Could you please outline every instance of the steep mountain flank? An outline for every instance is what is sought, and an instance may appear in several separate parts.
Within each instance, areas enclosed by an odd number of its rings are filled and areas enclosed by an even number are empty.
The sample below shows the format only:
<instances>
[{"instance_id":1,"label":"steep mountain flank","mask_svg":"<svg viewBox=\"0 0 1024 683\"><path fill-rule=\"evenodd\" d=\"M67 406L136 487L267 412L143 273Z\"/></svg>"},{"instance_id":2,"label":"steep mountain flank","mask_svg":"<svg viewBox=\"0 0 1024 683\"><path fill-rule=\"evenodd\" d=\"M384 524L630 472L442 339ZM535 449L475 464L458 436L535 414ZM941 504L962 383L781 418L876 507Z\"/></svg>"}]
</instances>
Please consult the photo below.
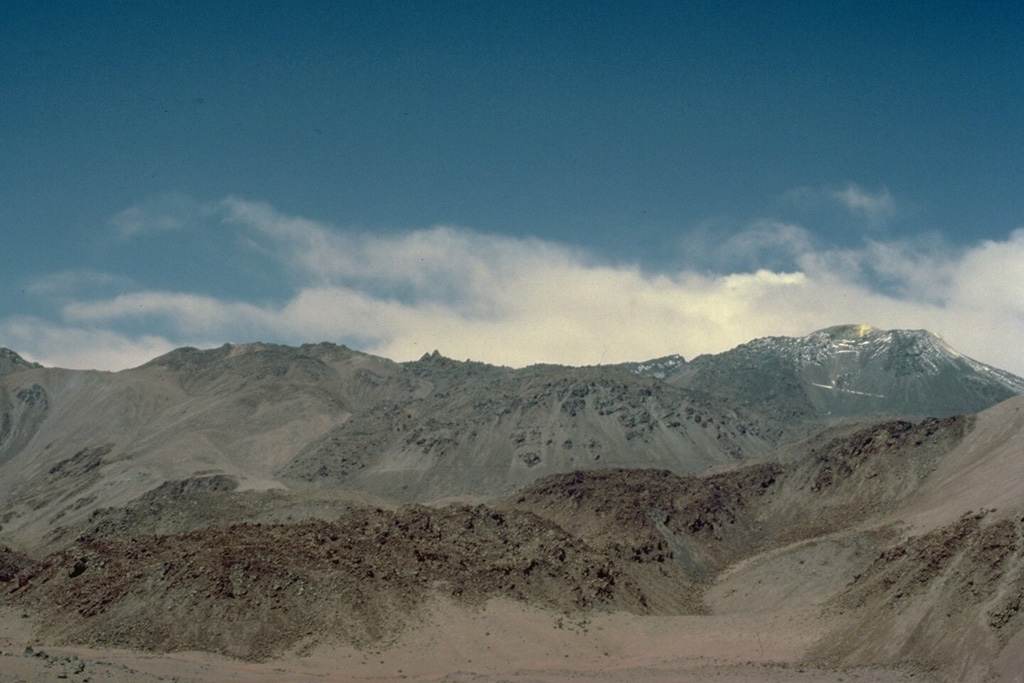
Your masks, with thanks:
<instances>
[{"instance_id":1,"label":"steep mountain flank","mask_svg":"<svg viewBox=\"0 0 1024 683\"><path fill-rule=\"evenodd\" d=\"M829 608L847 614L846 623L816 647L815 657L828 662L848 664L913 661L956 678L979 680L985 677L1002 649L1024 626L1021 604L1024 597L1024 521L1017 519L989 519L986 510L966 514L954 523L901 541L883 549L869 566L829 603Z\"/></svg>"},{"instance_id":2,"label":"steep mountain flank","mask_svg":"<svg viewBox=\"0 0 1024 683\"><path fill-rule=\"evenodd\" d=\"M1010 680L1019 673L1020 644L1024 638L1021 606L1024 602L1024 478L1021 474L1024 455L1024 397L1013 398L980 414L966 438L937 462L933 471L890 517L903 533L881 548L870 563L829 599L830 613L843 615L842 626L816 646L814 655L826 662L849 664L919 661L942 673L945 680L982 680L1002 672Z\"/></svg>"}]
</instances>

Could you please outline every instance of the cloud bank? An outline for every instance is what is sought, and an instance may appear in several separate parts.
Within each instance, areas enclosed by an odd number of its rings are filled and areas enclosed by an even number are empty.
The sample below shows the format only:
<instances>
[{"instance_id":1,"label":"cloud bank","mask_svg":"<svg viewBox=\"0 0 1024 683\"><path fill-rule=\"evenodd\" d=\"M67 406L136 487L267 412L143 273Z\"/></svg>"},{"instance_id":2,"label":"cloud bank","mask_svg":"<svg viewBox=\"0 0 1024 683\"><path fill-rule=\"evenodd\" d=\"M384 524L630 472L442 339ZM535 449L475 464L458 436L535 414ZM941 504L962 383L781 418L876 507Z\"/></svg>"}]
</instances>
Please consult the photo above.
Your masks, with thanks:
<instances>
[{"instance_id":1,"label":"cloud bank","mask_svg":"<svg viewBox=\"0 0 1024 683\"><path fill-rule=\"evenodd\" d=\"M930 328L968 356L1024 375L1024 317L1024 228L1005 238L960 249L929 242L867 240L855 250L822 247L808 231L796 225L759 220L721 245L749 260L774 265L737 272L674 271L648 272L634 264L613 262L582 249L537 239L520 239L443 226L394 234L348 231L282 213L265 204L229 198L203 211L239 233L238 259L247 259L254 247L274 257L280 280L289 284L277 303L222 299L200 292L139 289L118 295L61 299L56 319L23 316L0 321L0 342L48 365L118 369L136 365L179 345L215 346L225 342L268 341L293 344L329 340L397 360L413 359L438 348L444 355L515 366L544 362L580 365L647 359L677 352L687 357L722 351L753 338L770 335L802 335L829 325L864 322L882 328Z\"/></svg>"}]
</instances>

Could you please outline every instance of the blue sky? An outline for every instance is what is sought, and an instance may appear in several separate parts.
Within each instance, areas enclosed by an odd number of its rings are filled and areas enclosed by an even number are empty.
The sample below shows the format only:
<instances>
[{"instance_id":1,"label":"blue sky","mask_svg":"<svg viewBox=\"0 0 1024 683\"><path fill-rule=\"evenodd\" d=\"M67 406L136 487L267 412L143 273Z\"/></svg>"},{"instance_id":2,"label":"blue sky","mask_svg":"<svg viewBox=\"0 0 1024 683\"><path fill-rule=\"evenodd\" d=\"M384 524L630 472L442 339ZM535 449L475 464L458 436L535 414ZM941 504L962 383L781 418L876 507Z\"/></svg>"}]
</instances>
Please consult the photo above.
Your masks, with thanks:
<instances>
[{"instance_id":1,"label":"blue sky","mask_svg":"<svg viewBox=\"0 0 1024 683\"><path fill-rule=\"evenodd\" d=\"M176 346L264 340L290 344L329 340L405 361L437 348L447 355L517 365L543 361L583 364L720 351L757 336L804 333L839 322L931 329L968 355L1024 375L1024 160L1024 7L1019 3L744 2L622 3L12 2L0 4L0 230L5 244L0 252L0 343L46 364L114 369L135 365Z\"/></svg>"}]
</instances>

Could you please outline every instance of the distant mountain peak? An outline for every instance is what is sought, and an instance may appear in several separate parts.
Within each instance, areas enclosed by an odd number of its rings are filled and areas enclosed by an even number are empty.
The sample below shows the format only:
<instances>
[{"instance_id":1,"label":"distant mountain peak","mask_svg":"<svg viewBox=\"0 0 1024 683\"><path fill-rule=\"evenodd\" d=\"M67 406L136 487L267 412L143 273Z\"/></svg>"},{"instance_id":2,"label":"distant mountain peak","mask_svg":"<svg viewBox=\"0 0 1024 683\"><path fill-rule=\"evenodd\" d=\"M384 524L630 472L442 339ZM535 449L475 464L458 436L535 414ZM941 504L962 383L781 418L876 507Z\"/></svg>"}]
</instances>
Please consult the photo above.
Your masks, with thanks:
<instances>
[{"instance_id":1,"label":"distant mountain peak","mask_svg":"<svg viewBox=\"0 0 1024 683\"><path fill-rule=\"evenodd\" d=\"M815 416L827 420L879 414L940 416L977 412L1017 394L1024 394L1024 379L964 356L935 333L927 330L881 329L864 324L846 324L821 329L802 337L762 337L720 354L700 356L665 378L668 382L681 387L696 389L754 406L760 406L779 415Z\"/></svg>"}]
</instances>

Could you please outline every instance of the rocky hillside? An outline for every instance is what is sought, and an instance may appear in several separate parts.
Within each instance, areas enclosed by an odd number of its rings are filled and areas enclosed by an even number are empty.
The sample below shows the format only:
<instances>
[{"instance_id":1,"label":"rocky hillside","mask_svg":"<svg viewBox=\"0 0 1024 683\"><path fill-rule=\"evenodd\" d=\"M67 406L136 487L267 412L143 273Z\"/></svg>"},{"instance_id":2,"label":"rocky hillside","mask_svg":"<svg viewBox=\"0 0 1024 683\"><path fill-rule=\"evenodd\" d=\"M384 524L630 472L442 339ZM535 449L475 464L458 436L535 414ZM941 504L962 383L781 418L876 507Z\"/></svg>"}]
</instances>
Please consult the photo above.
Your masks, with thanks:
<instances>
[{"instance_id":1,"label":"rocky hillside","mask_svg":"<svg viewBox=\"0 0 1024 683\"><path fill-rule=\"evenodd\" d=\"M766 454L779 442L783 430L754 411L734 408L724 401L610 368L573 368L542 366L517 370L454 361L433 354L403 368L431 388L429 395L414 401L384 401L346 421L306 447L279 472L283 480L293 486L308 485L371 491L402 500L428 500L446 497L492 495L510 492L540 477L559 472L617 467L664 467L683 474Z\"/></svg>"}]
</instances>

